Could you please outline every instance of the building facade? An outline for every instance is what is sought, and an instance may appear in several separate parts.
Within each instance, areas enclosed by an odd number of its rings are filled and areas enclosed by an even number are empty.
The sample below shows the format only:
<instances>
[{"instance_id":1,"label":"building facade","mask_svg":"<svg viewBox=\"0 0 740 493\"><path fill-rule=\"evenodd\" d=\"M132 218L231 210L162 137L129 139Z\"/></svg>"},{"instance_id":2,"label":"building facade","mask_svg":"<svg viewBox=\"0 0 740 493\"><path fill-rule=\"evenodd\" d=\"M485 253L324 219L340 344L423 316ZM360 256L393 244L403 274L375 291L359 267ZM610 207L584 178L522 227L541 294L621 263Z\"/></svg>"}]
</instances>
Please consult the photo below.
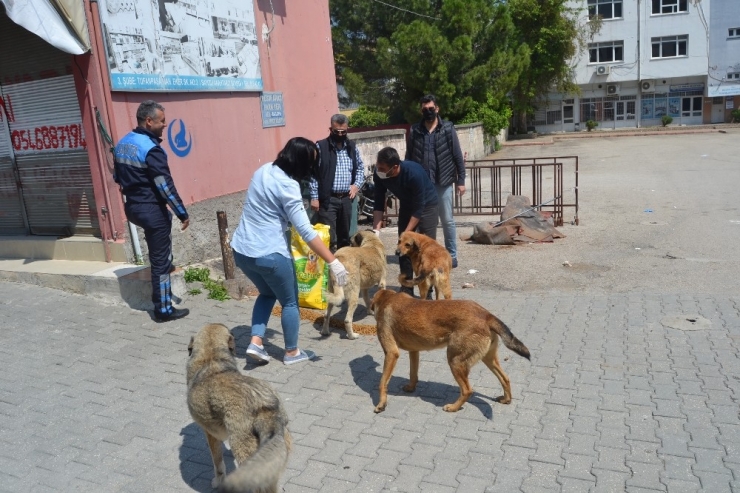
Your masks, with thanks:
<instances>
[{"instance_id":1,"label":"building facade","mask_svg":"<svg viewBox=\"0 0 740 493\"><path fill-rule=\"evenodd\" d=\"M733 0L573 0L570 5L580 11L579 24L584 25L595 16L601 16L602 27L574 62L575 80L582 92L578 95L551 94L536 112L532 122L539 133L584 130L588 120L597 122L600 129L609 129L660 125L664 115L672 117L674 126L729 122L731 117L725 109L740 92L740 75L737 84L729 80L735 70L730 68L740 63L740 31L735 29L740 20L740 2ZM715 96L716 86L722 82L727 100Z\"/></svg>"},{"instance_id":2,"label":"building facade","mask_svg":"<svg viewBox=\"0 0 740 493\"><path fill-rule=\"evenodd\" d=\"M62 0L79 5L84 28L89 34L89 45L75 54L60 49L19 23L0 5L0 242L11 236L87 236L101 240L108 250L123 249L126 258L108 254L108 260L133 260L137 255L131 248L145 247L142 234L126 222L121 195L112 177L111 146L136 126L135 112L140 102L153 98L165 107L168 124L163 139L174 181L191 217L191 227L182 234L173 235L175 258L179 264L216 257L220 254L215 210L227 210L233 223L238 221L243 195L256 168L274 159L289 137L302 136L317 140L328 134L329 120L338 107L327 0L283 1L190 0L185 2L136 0L126 3L114 1ZM141 236L141 242L134 242L132 235Z\"/></svg>"}]
</instances>

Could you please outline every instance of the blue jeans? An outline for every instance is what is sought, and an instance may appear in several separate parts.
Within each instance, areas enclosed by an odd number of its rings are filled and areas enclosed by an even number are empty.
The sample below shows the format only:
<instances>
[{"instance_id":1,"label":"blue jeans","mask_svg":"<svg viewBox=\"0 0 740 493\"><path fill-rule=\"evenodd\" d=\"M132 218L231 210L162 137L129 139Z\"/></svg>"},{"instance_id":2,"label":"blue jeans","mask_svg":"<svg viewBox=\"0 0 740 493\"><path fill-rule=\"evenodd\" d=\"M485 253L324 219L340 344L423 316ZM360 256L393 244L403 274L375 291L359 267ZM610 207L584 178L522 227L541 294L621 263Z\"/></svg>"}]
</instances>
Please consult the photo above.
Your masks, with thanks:
<instances>
[{"instance_id":1,"label":"blue jeans","mask_svg":"<svg viewBox=\"0 0 740 493\"><path fill-rule=\"evenodd\" d=\"M257 258L247 257L233 250L235 263L258 289L259 293L253 309L251 335L264 338L267 324L276 300L282 305L281 322L286 351L294 351L298 346L298 336L300 320L298 306L298 291L293 260L276 253Z\"/></svg>"},{"instance_id":2,"label":"blue jeans","mask_svg":"<svg viewBox=\"0 0 740 493\"><path fill-rule=\"evenodd\" d=\"M457 259L456 240L456 227L453 215L453 202L455 186L454 183L445 187L435 185L438 198L438 210L444 237L445 247L448 251L453 259Z\"/></svg>"}]
</instances>

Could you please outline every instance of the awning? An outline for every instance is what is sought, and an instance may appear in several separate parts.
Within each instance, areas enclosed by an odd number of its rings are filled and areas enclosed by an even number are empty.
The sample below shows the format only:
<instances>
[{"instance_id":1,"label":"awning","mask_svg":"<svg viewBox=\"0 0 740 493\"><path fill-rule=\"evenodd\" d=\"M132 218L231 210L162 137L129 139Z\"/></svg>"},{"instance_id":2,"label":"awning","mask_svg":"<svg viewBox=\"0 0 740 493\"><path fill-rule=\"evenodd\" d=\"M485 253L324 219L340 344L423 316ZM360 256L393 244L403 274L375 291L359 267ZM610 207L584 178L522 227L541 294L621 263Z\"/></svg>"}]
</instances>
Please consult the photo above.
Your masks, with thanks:
<instances>
[{"instance_id":1,"label":"awning","mask_svg":"<svg viewBox=\"0 0 740 493\"><path fill-rule=\"evenodd\" d=\"M0 3L4 4L7 15L14 22L40 37L55 47L67 53L79 55L90 50L90 41L84 11L84 5L82 0L0 0Z\"/></svg>"}]
</instances>

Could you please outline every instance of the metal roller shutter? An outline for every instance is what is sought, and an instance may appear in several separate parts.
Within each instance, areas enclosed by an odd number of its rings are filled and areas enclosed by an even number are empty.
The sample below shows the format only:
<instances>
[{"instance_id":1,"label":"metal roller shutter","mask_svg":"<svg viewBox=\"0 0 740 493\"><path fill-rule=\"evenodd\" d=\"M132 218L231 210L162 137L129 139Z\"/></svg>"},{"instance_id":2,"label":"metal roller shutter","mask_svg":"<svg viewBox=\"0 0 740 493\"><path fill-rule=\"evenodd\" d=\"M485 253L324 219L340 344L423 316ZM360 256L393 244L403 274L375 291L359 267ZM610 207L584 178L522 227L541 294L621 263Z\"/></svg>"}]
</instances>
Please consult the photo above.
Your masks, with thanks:
<instances>
[{"instance_id":1,"label":"metal roller shutter","mask_svg":"<svg viewBox=\"0 0 740 493\"><path fill-rule=\"evenodd\" d=\"M0 94L6 106L8 117L0 126L0 206L7 214L0 213L0 234L16 234L20 232L42 235L100 234L84 132L82 127L80 110L73 79L68 66L72 61L71 57L47 44L0 14L0 87ZM28 226L26 231L23 219L24 212ZM19 189L14 174L20 181Z\"/></svg>"}]
</instances>

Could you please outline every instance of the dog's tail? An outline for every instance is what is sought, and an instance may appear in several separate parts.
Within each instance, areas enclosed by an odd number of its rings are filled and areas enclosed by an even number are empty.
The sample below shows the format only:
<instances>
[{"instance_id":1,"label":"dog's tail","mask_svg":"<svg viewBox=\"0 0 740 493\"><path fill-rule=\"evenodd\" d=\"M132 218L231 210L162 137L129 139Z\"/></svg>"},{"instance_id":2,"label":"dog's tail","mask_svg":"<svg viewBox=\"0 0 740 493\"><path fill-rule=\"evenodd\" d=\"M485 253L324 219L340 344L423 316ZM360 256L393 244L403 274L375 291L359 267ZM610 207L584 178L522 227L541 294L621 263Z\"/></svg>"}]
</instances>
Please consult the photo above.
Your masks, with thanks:
<instances>
[{"instance_id":1,"label":"dog's tail","mask_svg":"<svg viewBox=\"0 0 740 493\"><path fill-rule=\"evenodd\" d=\"M343 287L336 285L333 278L330 273L325 296L325 298L328 303L335 306L338 306L342 304L345 298Z\"/></svg>"},{"instance_id":2,"label":"dog's tail","mask_svg":"<svg viewBox=\"0 0 740 493\"><path fill-rule=\"evenodd\" d=\"M287 462L291 439L287 428L268 437L260 437L260 446L249 459L239 464L237 469L227 476L219 488L219 493L267 493L276 492L277 484Z\"/></svg>"},{"instance_id":3,"label":"dog's tail","mask_svg":"<svg viewBox=\"0 0 740 493\"><path fill-rule=\"evenodd\" d=\"M509 327L496 317L490 314L488 322L490 330L499 336L506 347L523 357L529 360L530 358L530 353L527 347L510 331Z\"/></svg>"},{"instance_id":4,"label":"dog's tail","mask_svg":"<svg viewBox=\"0 0 740 493\"><path fill-rule=\"evenodd\" d=\"M403 274L400 274L398 278L400 284L405 287L413 287L419 284L424 281L427 277L431 277L433 282L436 275L436 269L431 271L421 271L418 277L410 279Z\"/></svg>"}]
</instances>

